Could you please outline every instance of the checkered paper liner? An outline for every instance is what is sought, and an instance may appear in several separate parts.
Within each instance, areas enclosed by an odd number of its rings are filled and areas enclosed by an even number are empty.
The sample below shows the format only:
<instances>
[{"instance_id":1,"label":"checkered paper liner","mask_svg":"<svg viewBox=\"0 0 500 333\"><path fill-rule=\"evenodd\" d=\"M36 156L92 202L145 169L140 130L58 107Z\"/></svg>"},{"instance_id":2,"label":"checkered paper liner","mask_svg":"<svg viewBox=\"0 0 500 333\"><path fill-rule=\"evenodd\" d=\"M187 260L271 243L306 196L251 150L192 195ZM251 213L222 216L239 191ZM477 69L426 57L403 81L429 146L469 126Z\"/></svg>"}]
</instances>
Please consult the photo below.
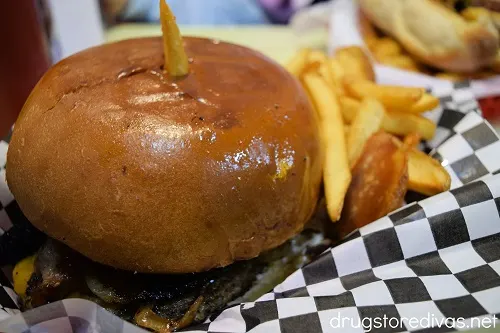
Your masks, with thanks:
<instances>
[{"instance_id":1,"label":"checkered paper liner","mask_svg":"<svg viewBox=\"0 0 500 333\"><path fill-rule=\"evenodd\" d=\"M478 325L478 319L500 315L500 174L500 140L493 128L480 116L480 111L467 84L456 84L449 94L440 93L441 107L426 114L438 124L437 136L422 147L442 162L452 177L452 190L408 205L354 232L341 244L324 252L318 259L294 273L272 291L255 302L236 305L214 315L203 324L186 329L189 333L202 332L281 332L292 333L315 332L363 332L361 324L365 319L386 318L430 318L434 324L449 318L464 318L461 327L446 326L429 328L425 321L417 324L403 321L401 326L390 330L373 328L375 332L400 331L441 332L468 329ZM68 299L22 313L17 310L16 297L7 279L0 274L0 332L12 333L43 332L59 333L74 332L137 333L145 331L113 315L92 302L78 299ZM0 226L4 233L14 229L22 215L4 181L0 181ZM0 167L5 165L6 142L0 142ZM350 320L346 326L340 327L339 322L344 318ZM5 179L5 169L0 170L0 179Z\"/></svg>"}]
</instances>

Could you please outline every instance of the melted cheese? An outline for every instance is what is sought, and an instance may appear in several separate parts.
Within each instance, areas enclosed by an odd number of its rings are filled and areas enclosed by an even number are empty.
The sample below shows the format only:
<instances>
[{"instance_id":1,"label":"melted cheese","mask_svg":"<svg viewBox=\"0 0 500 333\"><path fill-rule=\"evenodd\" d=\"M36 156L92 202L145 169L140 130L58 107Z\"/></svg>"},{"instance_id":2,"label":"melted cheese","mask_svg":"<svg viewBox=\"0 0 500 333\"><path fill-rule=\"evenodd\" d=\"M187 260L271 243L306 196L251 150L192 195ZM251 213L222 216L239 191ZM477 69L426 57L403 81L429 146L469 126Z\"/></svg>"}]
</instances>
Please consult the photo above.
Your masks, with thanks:
<instances>
[{"instance_id":1,"label":"melted cheese","mask_svg":"<svg viewBox=\"0 0 500 333\"><path fill-rule=\"evenodd\" d=\"M34 271L35 255L25 258L15 265L13 272L13 277L14 291L21 297L25 297L26 293L27 285L30 278Z\"/></svg>"}]
</instances>

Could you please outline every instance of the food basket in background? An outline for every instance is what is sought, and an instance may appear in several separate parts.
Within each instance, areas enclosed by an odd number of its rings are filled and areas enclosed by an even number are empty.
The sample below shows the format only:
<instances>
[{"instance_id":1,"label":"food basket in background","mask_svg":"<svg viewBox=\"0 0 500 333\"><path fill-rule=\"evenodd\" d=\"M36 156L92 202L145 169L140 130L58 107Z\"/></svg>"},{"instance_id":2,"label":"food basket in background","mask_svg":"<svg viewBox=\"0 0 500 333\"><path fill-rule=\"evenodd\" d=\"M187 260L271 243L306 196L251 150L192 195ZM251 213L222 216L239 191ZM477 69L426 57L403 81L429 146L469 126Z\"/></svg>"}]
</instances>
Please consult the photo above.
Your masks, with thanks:
<instances>
[{"instance_id":1,"label":"food basket in background","mask_svg":"<svg viewBox=\"0 0 500 333\"><path fill-rule=\"evenodd\" d=\"M350 45L358 45L367 48L365 44L361 33L359 8L356 2L351 0L335 0L331 7L330 33L329 42L329 50L332 52L339 47ZM446 89L452 85L451 81L441 79L428 75L406 71L393 67L385 66L378 63L375 66L378 82L382 84L403 84L413 86L425 86ZM470 80L470 88L474 95L478 99L500 95L500 76L495 76L488 79L474 80Z\"/></svg>"},{"instance_id":2,"label":"food basket in background","mask_svg":"<svg viewBox=\"0 0 500 333\"><path fill-rule=\"evenodd\" d=\"M357 45L362 46L367 49L361 32L359 8L355 1L349 0L335 0L330 7L330 32L328 42L328 48L331 53L337 48L349 45ZM450 81L441 79L428 75L407 71L393 67L386 66L378 63L374 65L379 83L410 86L424 86L447 90L454 84ZM500 76L496 76L485 79L470 80L470 89L483 108L485 118L489 120L496 126L500 126L500 114L496 111L500 109L500 102L496 96L500 96ZM367 50L367 54L371 53Z\"/></svg>"}]
</instances>

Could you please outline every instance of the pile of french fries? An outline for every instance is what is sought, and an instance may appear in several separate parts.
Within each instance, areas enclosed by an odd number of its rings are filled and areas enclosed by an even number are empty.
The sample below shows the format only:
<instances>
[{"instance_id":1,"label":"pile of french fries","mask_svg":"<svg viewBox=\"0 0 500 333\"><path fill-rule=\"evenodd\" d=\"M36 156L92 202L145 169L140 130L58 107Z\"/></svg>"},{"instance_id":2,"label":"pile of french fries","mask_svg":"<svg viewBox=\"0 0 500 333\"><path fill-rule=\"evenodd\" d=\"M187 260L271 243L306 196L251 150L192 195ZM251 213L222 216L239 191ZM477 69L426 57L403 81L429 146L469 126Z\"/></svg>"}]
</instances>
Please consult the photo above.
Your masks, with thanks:
<instances>
[{"instance_id":1,"label":"pile of french fries","mask_svg":"<svg viewBox=\"0 0 500 333\"><path fill-rule=\"evenodd\" d=\"M421 88L377 85L371 62L362 49L354 46L337 50L334 56L329 57L321 51L305 49L299 51L287 65L287 69L299 79L308 94L320 120L321 136L325 154L323 178L328 215L333 222L342 220L347 229L358 228L379 218L400 207L408 189L429 196L448 190L451 182L449 175L439 162L417 149L421 139L429 140L435 135L436 125L421 114L439 106L439 100Z\"/></svg>"}]
</instances>

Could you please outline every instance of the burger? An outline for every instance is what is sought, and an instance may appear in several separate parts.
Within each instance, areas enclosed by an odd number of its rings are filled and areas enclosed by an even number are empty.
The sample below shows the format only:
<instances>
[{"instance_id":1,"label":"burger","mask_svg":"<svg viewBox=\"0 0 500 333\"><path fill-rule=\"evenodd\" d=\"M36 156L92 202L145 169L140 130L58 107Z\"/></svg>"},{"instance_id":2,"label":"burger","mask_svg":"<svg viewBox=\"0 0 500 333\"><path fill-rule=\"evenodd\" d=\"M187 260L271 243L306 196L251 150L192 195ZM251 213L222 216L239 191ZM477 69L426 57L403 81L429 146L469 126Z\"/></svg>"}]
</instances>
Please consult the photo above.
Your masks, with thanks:
<instances>
[{"instance_id":1,"label":"burger","mask_svg":"<svg viewBox=\"0 0 500 333\"><path fill-rule=\"evenodd\" d=\"M497 0L402 0L360 0L359 4L363 14L378 28L388 35L396 39L408 53L423 63L437 69L459 73L471 73L486 69L498 69L500 62L500 40L499 36L500 20L499 8Z\"/></svg>"},{"instance_id":2,"label":"burger","mask_svg":"<svg viewBox=\"0 0 500 333\"><path fill-rule=\"evenodd\" d=\"M202 321L231 302L252 299L263 293L323 249L325 244L318 234L302 231L314 212L320 192L322 165L322 152L316 115L298 81L283 68L261 54L244 47L209 39L185 37L183 43L189 65L188 75L174 76L165 70L162 37L152 37L122 41L89 49L65 59L53 66L37 84L25 104L13 131L7 158L7 182L20 208L30 223L49 237L35 254L19 263L13 276L25 310L69 297L86 298L139 325L157 331L169 331Z\"/></svg>"}]
</instances>

